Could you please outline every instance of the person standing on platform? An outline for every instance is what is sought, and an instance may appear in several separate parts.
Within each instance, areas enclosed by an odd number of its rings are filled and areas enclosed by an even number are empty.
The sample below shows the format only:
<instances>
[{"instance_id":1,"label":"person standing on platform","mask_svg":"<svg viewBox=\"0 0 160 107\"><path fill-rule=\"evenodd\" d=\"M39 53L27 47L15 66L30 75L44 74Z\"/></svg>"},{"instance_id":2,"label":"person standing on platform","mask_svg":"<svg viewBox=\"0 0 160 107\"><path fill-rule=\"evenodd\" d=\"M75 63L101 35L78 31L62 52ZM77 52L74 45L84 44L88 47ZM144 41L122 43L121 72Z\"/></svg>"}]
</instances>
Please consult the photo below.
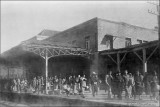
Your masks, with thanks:
<instances>
[{"instance_id":1,"label":"person standing on platform","mask_svg":"<svg viewBox=\"0 0 160 107\"><path fill-rule=\"evenodd\" d=\"M36 93L36 90L37 86L36 88L37 82L36 77L34 77L33 82L34 93L35 91Z\"/></svg>"},{"instance_id":2,"label":"person standing on platform","mask_svg":"<svg viewBox=\"0 0 160 107\"><path fill-rule=\"evenodd\" d=\"M145 94L150 96L151 99L151 79L152 79L151 75L150 75L146 72L145 72L143 80L144 86Z\"/></svg>"},{"instance_id":3,"label":"person standing on platform","mask_svg":"<svg viewBox=\"0 0 160 107\"><path fill-rule=\"evenodd\" d=\"M135 84L134 79L131 73L129 73L129 77L128 86L128 97L131 98L132 97L132 93L134 90L134 86Z\"/></svg>"},{"instance_id":4,"label":"person standing on platform","mask_svg":"<svg viewBox=\"0 0 160 107\"><path fill-rule=\"evenodd\" d=\"M27 92L29 87L28 85L29 85L27 80L28 79L24 78L24 92Z\"/></svg>"},{"instance_id":5,"label":"person standing on platform","mask_svg":"<svg viewBox=\"0 0 160 107\"><path fill-rule=\"evenodd\" d=\"M92 90L91 79L91 74L90 77L88 81L89 85L89 91L91 94Z\"/></svg>"},{"instance_id":6,"label":"person standing on platform","mask_svg":"<svg viewBox=\"0 0 160 107\"><path fill-rule=\"evenodd\" d=\"M79 95L81 91L80 83L82 81L80 80L81 76L79 74L76 80L77 84L77 88Z\"/></svg>"},{"instance_id":7,"label":"person standing on platform","mask_svg":"<svg viewBox=\"0 0 160 107\"><path fill-rule=\"evenodd\" d=\"M37 78L37 91L39 95L40 86L39 88L39 75Z\"/></svg>"},{"instance_id":8,"label":"person standing on platform","mask_svg":"<svg viewBox=\"0 0 160 107\"><path fill-rule=\"evenodd\" d=\"M117 89L118 93L117 91L118 97L117 95L118 99L122 100L122 95L123 87L124 83L123 78L120 72L118 72L117 76L116 74L117 78Z\"/></svg>"},{"instance_id":9,"label":"person standing on platform","mask_svg":"<svg viewBox=\"0 0 160 107\"><path fill-rule=\"evenodd\" d=\"M86 82L87 80L84 74L82 78L81 76L81 87L82 93L82 97L85 98L84 93L86 86Z\"/></svg>"},{"instance_id":10,"label":"person standing on platform","mask_svg":"<svg viewBox=\"0 0 160 107\"><path fill-rule=\"evenodd\" d=\"M13 86L13 91L16 92L17 92L17 82L15 78L13 80L14 85Z\"/></svg>"},{"instance_id":11,"label":"person standing on platform","mask_svg":"<svg viewBox=\"0 0 160 107\"><path fill-rule=\"evenodd\" d=\"M22 92L21 91L21 81L19 77L18 77L17 81L17 85L18 93Z\"/></svg>"},{"instance_id":12,"label":"person standing on platform","mask_svg":"<svg viewBox=\"0 0 160 107\"><path fill-rule=\"evenodd\" d=\"M139 100L141 100L141 96L143 91L143 76L139 74L141 73L138 71L136 71L136 75L134 76L135 84L135 92L134 99L136 99L136 95L140 96L139 97Z\"/></svg>"},{"instance_id":13,"label":"person standing on platform","mask_svg":"<svg viewBox=\"0 0 160 107\"><path fill-rule=\"evenodd\" d=\"M113 75L112 86L112 90L113 98L116 98L116 95L118 95L118 85L117 80L118 82L117 77L117 75L119 74L115 73Z\"/></svg>"},{"instance_id":14,"label":"person standing on platform","mask_svg":"<svg viewBox=\"0 0 160 107\"><path fill-rule=\"evenodd\" d=\"M58 90L58 79L56 75L55 78L54 77L55 80L55 84L54 82L55 86L55 90Z\"/></svg>"},{"instance_id":15,"label":"person standing on platform","mask_svg":"<svg viewBox=\"0 0 160 107\"><path fill-rule=\"evenodd\" d=\"M74 95L77 93L76 88L76 76L74 74L73 79L73 91Z\"/></svg>"},{"instance_id":16,"label":"person standing on platform","mask_svg":"<svg viewBox=\"0 0 160 107\"><path fill-rule=\"evenodd\" d=\"M76 77L76 83L75 81L76 87L75 93L76 92L75 94L79 94L78 93L79 88L78 90L79 86L79 79L80 78Z\"/></svg>"},{"instance_id":17,"label":"person standing on platform","mask_svg":"<svg viewBox=\"0 0 160 107\"><path fill-rule=\"evenodd\" d=\"M59 80L59 85L60 95L62 92L62 78L60 73Z\"/></svg>"},{"instance_id":18,"label":"person standing on platform","mask_svg":"<svg viewBox=\"0 0 160 107\"><path fill-rule=\"evenodd\" d=\"M159 93L158 84L159 82L158 77L156 71L154 71L153 74L151 84L151 90L153 97L153 98L156 102L158 99Z\"/></svg>"},{"instance_id":19,"label":"person standing on platform","mask_svg":"<svg viewBox=\"0 0 160 107\"><path fill-rule=\"evenodd\" d=\"M53 80L52 84L53 82L53 91L54 91L56 87L55 77L56 76L52 77L52 82Z\"/></svg>"},{"instance_id":20,"label":"person standing on platform","mask_svg":"<svg viewBox=\"0 0 160 107\"><path fill-rule=\"evenodd\" d=\"M96 76L97 75L94 71L92 75L91 74L91 79L92 93L93 97L95 97L95 93L97 93L98 89L98 80Z\"/></svg>"},{"instance_id":21,"label":"person standing on platform","mask_svg":"<svg viewBox=\"0 0 160 107\"><path fill-rule=\"evenodd\" d=\"M112 75L112 71L109 71L109 74L105 76L105 81L108 92L108 99L111 99L112 97L112 83L113 79Z\"/></svg>"},{"instance_id":22,"label":"person standing on platform","mask_svg":"<svg viewBox=\"0 0 160 107\"><path fill-rule=\"evenodd\" d=\"M39 89L39 93L41 93L42 85L41 77L39 75L38 83L39 81L38 85Z\"/></svg>"},{"instance_id":23,"label":"person standing on platform","mask_svg":"<svg viewBox=\"0 0 160 107\"><path fill-rule=\"evenodd\" d=\"M39 93L39 80L38 82L39 77L39 75L36 80L36 91L38 95Z\"/></svg>"},{"instance_id":24,"label":"person standing on platform","mask_svg":"<svg viewBox=\"0 0 160 107\"><path fill-rule=\"evenodd\" d=\"M25 83L24 78L22 78L21 82L20 85L21 83L20 88L21 92L25 91L24 90L24 81Z\"/></svg>"},{"instance_id":25,"label":"person standing on platform","mask_svg":"<svg viewBox=\"0 0 160 107\"><path fill-rule=\"evenodd\" d=\"M45 82L43 76L41 76L41 83L42 87L41 85L42 88L41 93L45 93L45 85L44 87L45 83L44 85Z\"/></svg>"},{"instance_id":26,"label":"person standing on platform","mask_svg":"<svg viewBox=\"0 0 160 107\"><path fill-rule=\"evenodd\" d=\"M123 76L124 82L124 86L125 94L125 98L127 98L128 100L129 96L129 91L128 93L129 89L128 85L129 79L128 71L126 69Z\"/></svg>"},{"instance_id":27,"label":"person standing on platform","mask_svg":"<svg viewBox=\"0 0 160 107\"><path fill-rule=\"evenodd\" d=\"M69 77L68 86L70 87L70 93L73 93L71 91L73 91L72 88L73 90L73 86L72 82L73 84L73 79L71 75Z\"/></svg>"},{"instance_id":28,"label":"person standing on platform","mask_svg":"<svg viewBox=\"0 0 160 107\"><path fill-rule=\"evenodd\" d=\"M97 96L100 89L100 85L101 81L98 77L98 75L96 75L96 79L98 80L97 86L97 90L96 94Z\"/></svg>"}]
</instances>

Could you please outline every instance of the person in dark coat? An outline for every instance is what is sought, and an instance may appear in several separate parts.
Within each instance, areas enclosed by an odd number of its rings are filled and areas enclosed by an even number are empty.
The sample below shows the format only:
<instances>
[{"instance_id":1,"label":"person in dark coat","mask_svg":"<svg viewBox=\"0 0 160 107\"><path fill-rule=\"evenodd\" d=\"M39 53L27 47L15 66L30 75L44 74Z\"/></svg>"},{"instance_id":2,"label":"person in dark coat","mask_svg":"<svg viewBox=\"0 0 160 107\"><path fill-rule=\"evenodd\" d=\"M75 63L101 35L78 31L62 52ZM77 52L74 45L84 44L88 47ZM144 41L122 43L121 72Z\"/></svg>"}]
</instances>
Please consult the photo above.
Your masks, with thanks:
<instances>
[{"instance_id":1,"label":"person in dark coat","mask_svg":"<svg viewBox=\"0 0 160 107\"><path fill-rule=\"evenodd\" d=\"M117 80L116 79L117 83L117 90L118 92L117 91L118 97L117 95L118 99L122 100L120 99L122 99L122 94L124 82L123 78L120 72L118 72L117 76L116 74L117 78L116 76Z\"/></svg>"},{"instance_id":2,"label":"person in dark coat","mask_svg":"<svg viewBox=\"0 0 160 107\"><path fill-rule=\"evenodd\" d=\"M62 80L61 73L58 80L60 80L58 82L59 86L60 94L62 94Z\"/></svg>"},{"instance_id":3,"label":"person in dark coat","mask_svg":"<svg viewBox=\"0 0 160 107\"><path fill-rule=\"evenodd\" d=\"M74 74L73 78L73 82L72 80L73 84L73 90L74 96L77 92L76 87L76 76Z\"/></svg>"},{"instance_id":4,"label":"person in dark coat","mask_svg":"<svg viewBox=\"0 0 160 107\"><path fill-rule=\"evenodd\" d=\"M153 77L146 72L143 79L144 86L145 92L146 95L150 95L151 97L151 78Z\"/></svg>"},{"instance_id":5,"label":"person in dark coat","mask_svg":"<svg viewBox=\"0 0 160 107\"><path fill-rule=\"evenodd\" d=\"M92 93L93 97L95 97L95 93L97 93L98 89L98 78L95 76L97 75L94 71L93 74L91 76L91 81Z\"/></svg>"},{"instance_id":6,"label":"person in dark coat","mask_svg":"<svg viewBox=\"0 0 160 107\"><path fill-rule=\"evenodd\" d=\"M113 74L112 87L112 93L115 99L116 95L118 95L118 87L117 83L118 85L117 80L117 75L119 74L115 73Z\"/></svg>"},{"instance_id":7,"label":"person in dark coat","mask_svg":"<svg viewBox=\"0 0 160 107\"><path fill-rule=\"evenodd\" d=\"M143 76L139 74L141 73L138 71L137 70L135 77L134 75L135 87L134 100L136 97L136 95L138 95L140 100L141 100L141 95L143 91Z\"/></svg>"}]
</instances>

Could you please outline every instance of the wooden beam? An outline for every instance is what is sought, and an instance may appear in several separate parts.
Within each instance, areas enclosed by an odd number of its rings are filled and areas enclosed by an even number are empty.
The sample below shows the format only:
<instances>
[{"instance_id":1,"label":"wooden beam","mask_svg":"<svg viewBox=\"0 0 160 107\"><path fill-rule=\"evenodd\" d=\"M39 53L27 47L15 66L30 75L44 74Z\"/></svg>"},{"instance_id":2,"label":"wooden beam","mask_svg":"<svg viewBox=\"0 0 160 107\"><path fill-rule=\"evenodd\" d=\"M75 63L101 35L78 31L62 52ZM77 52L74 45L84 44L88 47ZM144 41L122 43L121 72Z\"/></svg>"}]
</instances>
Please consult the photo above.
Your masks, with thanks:
<instances>
[{"instance_id":1,"label":"wooden beam","mask_svg":"<svg viewBox=\"0 0 160 107\"><path fill-rule=\"evenodd\" d=\"M155 52L158 48L160 46L156 46L156 47L150 55L146 60L147 62L150 58Z\"/></svg>"},{"instance_id":2,"label":"wooden beam","mask_svg":"<svg viewBox=\"0 0 160 107\"><path fill-rule=\"evenodd\" d=\"M117 55L117 68L118 72L122 72L120 70L120 56L118 52Z\"/></svg>"},{"instance_id":3,"label":"wooden beam","mask_svg":"<svg viewBox=\"0 0 160 107\"><path fill-rule=\"evenodd\" d=\"M108 55L111 59L111 60L117 64L117 62L109 55Z\"/></svg>"},{"instance_id":4,"label":"wooden beam","mask_svg":"<svg viewBox=\"0 0 160 107\"><path fill-rule=\"evenodd\" d=\"M120 62L121 64L123 60L124 60L127 53L126 52Z\"/></svg>"},{"instance_id":5,"label":"wooden beam","mask_svg":"<svg viewBox=\"0 0 160 107\"><path fill-rule=\"evenodd\" d=\"M137 56L143 63L143 60L140 56L136 51L132 52L136 55L137 55Z\"/></svg>"},{"instance_id":6,"label":"wooden beam","mask_svg":"<svg viewBox=\"0 0 160 107\"><path fill-rule=\"evenodd\" d=\"M113 54L122 53L126 53L130 51L126 50L120 51L113 50L111 51L101 53L101 55Z\"/></svg>"}]
</instances>

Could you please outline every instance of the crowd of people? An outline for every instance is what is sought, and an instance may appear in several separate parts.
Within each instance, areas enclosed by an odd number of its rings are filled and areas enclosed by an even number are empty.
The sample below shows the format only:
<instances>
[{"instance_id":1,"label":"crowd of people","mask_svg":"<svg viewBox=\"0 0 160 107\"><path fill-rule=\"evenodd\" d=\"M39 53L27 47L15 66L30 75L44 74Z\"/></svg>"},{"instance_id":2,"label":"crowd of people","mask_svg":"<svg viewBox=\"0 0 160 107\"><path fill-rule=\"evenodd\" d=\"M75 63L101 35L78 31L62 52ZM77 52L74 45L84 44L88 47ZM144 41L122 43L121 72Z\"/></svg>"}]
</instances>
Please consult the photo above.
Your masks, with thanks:
<instances>
[{"instance_id":1,"label":"crowd of people","mask_svg":"<svg viewBox=\"0 0 160 107\"><path fill-rule=\"evenodd\" d=\"M39 94L53 93L56 94L63 94L65 93L68 97L71 94L78 94L84 97L84 91L87 89L89 89L89 86L87 86L87 79L84 74L83 76L78 75L77 78L74 74L74 76L70 75L70 76L62 78L61 77L61 76L48 77L46 82L45 78L42 76L34 77L31 81L27 81L27 79L22 79L16 78L18 79L13 79L12 91L13 90L15 92L31 92ZM47 93L46 90L46 84L47 86Z\"/></svg>"},{"instance_id":2,"label":"crowd of people","mask_svg":"<svg viewBox=\"0 0 160 107\"><path fill-rule=\"evenodd\" d=\"M97 94L98 94L100 86L103 82L101 81L104 81L105 91L108 96L108 99L116 99L114 98L122 99L122 92L125 92L125 98L128 99L134 98L135 100L138 95L139 100L140 98L141 100L141 96L144 91L146 95L149 95L151 99L157 100L157 98L159 95L159 80L156 71L151 74L146 73L143 75L138 71L133 75L126 70L125 70L123 76L120 71L114 74L110 70L109 73L105 75L105 78L100 80L97 74L94 71L88 78L84 75L76 75L78 76L72 75L64 77L61 77L61 75L47 78L46 82L45 77L41 76L34 77L33 79L29 80L25 78L16 78L12 79L10 84L9 84L11 87L11 91L14 92L22 93L23 92L27 93L44 94L55 94L59 95L62 94L66 94L67 96L72 95L79 95L84 98L85 98L85 93L83 92L87 91L91 92L94 98Z\"/></svg>"},{"instance_id":3,"label":"crowd of people","mask_svg":"<svg viewBox=\"0 0 160 107\"><path fill-rule=\"evenodd\" d=\"M145 93L145 94L150 96L151 99L157 100L157 98L159 95L159 80L156 72L155 71L151 74L148 74L147 72L143 75L138 71L136 71L136 74L134 76L126 70L125 71L123 76L120 72L119 72L114 75L112 75L112 71L109 72L105 77L106 89L104 90L108 90L108 97L109 99L114 98L117 96L118 99L122 99L122 92L125 91L125 98L127 99L131 99L133 97L135 100L138 95L139 99L140 100L141 100L141 96L144 91Z\"/></svg>"}]
</instances>

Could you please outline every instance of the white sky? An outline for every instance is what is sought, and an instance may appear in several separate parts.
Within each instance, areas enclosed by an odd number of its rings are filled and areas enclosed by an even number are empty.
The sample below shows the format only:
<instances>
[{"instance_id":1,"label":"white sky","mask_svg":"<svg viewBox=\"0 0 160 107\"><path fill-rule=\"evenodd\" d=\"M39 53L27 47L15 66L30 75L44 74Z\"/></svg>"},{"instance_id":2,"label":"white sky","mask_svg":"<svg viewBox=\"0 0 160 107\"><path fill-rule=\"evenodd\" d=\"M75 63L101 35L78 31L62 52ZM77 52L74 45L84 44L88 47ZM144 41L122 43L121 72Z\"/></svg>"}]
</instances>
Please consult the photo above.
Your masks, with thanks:
<instances>
[{"instance_id":1,"label":"white sky","mask_svg":"<svg viewBox=\"0 0 160 107\"><path fill-rule=\"evenodd\" d=\"M1 1L1 51L3 52L19 44L20 42L30 38L34 36L40 32L44 29L46 29L62 31L83 22L93 18L96 17L103 18L109 20L126 22L127 23L153 29L155 25L156 27L157 25L157 17L154 15L148 13L148 9L155 11L156 11L155 5L150 4L145 1Z\"/></svg>"}]
</instances>

